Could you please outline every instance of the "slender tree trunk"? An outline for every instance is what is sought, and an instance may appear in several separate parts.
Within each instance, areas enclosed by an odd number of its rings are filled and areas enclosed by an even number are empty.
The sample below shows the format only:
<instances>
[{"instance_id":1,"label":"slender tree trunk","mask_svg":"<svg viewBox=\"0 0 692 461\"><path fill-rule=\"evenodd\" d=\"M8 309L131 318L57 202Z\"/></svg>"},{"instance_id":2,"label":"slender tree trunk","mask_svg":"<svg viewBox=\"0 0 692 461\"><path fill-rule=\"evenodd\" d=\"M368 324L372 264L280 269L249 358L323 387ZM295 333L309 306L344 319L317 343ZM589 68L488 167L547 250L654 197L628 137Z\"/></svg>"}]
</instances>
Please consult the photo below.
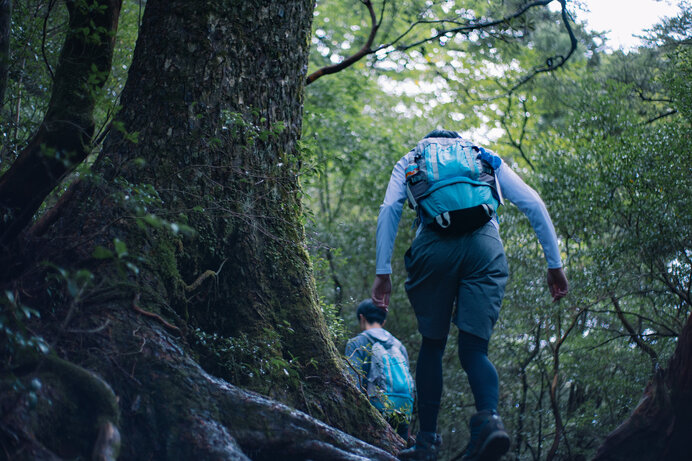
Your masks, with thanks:
<instances>
[{"instance_id":1,"label":"slender tree trunk","mask_svg":"<svg viewBox=\"0 0 692 461\"><path fill-rule=\"evenodd\" d=\"M42 378L41 393L62 404L38 409L43 420L56 421L46 429L30 424L17 430L32 448L68 457L96 452L104 459L121 444L122 459L356 459L388 459L403 443L346 377L318 306L301 224L299 174L301 158L297 143L301 129L302 103L313 1L148 1L120 112L94 168L95 174L77 183L52 223L28 233L23 243L23 273L5 278L3 286L16 288L18 302L40 309L42 317L30 326L48 340L56 353L80 370L79 385L66 385L41 357L11 358L23 383ZM2 400L0 405L16 418L33 414L27 405ZM93 412L62 411L81 397ZM387 450L371 447L326 424ZM80 431L65 422L80 417ZM78 387L92 389L77 396L70 393ZM40 259L51 263L48 269L34 263ZM273 401L236 386L261 392ZM98 380L84 370L96 372Z\"/></svg>"},{"instance_id":2,"label":"slender tree trunk","mask_svg":"<svg viewBox=\"0 0 692 461\"><path fill-rule=\"evenodd\" d=\"M5 101L5 95L7 86L10 60L10 36L11 26L12 4L12 0L0 0L0 110L4 107Z\"/></svg>"},{"instance_id":3,"label":"slender tree trunk","mask_svg":"<svg viewBox=\"0 0 692 461\"><path fill-rule=\"evenodd\" d=\"M527 375L527 368L534 360L538 355L540 351L540 345L541 331L542 323L537 324L535 336L535 341L533 349L525 359L523 359L519 365L519 373L521 384L521 394L518 405L517 420L515 434L515 459L520 460L522 450L524 447L524 423L527 418L526 414L529 385Z\"/></svg>"}]
</instances>

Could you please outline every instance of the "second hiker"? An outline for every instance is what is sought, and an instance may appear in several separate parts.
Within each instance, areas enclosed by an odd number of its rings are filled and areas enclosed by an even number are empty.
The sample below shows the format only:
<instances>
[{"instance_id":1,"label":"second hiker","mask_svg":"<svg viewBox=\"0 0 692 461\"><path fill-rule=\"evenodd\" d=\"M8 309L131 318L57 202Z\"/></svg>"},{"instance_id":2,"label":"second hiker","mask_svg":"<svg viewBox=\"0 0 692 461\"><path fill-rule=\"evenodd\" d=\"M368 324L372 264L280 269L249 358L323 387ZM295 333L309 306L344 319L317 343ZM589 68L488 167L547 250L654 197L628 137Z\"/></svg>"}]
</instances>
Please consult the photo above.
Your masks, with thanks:
<instances>
[{"instance_id":1,"label":"second hiker","mask_svg":"<svg viewBox=\"0 0 692 461\"><path fill-rule=\"evenodd\" d=\"M371 298L361 302L357 307L356 314L362 332L349 340L346 346L345 354L353 368L350 370L362 389L368 396L371 403L380 411L390 424L404 440L408 442L408 431L412 413L414 385L409 369L409 361L406 349L392 334L383 328L386 321L387 312L375 306Z\"/></svg>"}]
</instances>

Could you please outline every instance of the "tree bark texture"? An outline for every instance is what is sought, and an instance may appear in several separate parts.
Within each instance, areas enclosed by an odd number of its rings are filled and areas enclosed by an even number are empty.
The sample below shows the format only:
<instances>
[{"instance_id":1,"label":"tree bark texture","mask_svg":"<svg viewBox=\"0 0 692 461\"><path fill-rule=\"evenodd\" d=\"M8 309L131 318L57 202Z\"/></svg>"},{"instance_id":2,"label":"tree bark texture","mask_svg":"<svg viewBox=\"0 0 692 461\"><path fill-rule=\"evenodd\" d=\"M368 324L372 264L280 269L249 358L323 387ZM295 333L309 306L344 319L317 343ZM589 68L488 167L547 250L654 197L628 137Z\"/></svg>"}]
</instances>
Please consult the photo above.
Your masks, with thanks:
<instances>
[{"instance_id":1,"label":"tree bark texture","mask_svg":"<svg viewBox=\"0 0 692 461\"><path fill-rule=\"evenodd\" d=\"M23 367L16 372L40 384L39 397L34 405L26 395L15 396L5 392L0 394L3 429L0 433L0 442L9 459L17 460L90 458L108 460L119 459L206 460L365 460L396 460L391 454L346 434L304 413L255 393L245 391L207 373L199 367L161 325L141 323L134 311L124 311L116 303L100 318L92 316L89 320L107 325L103 334L72 335L71 341L79 342L79 349L91 349L80 353L82 366L53 357L23 358ZM77 345L63 341L62 347L76 349ZM98 370L100 377L86 369Z\"/></svg>"},{"instance_id":2,"label":"tree bark texture","mask_svg":"<svg viewBox=\"0 0 692 461\"><path fill-rule=\"evenodd\" d=\"M80 376L99 375L97 387L111 390L81 394L86 399L117 401L117 410L60 413L89 420L73 444L56 442L56 432L68 426L48 408L37 412L56 422L45 432L36 425L14 423L16 437L4 436L5 443L68 457L75 453L106 459L119 448L123 459L276 459L279 453L286 459L390 459L403 443L344 374L340 358L330 339L316 297L302 229L299 180L302 103L313 1L148 1L119 115L90 176L72 187L60 213L22 240L19 270L4 278L3 287L15 292L20 302L40 310L42 317L29 327L47 339L58 356L85 371ZM76 403L57 373L44 372L47 359L9 357L23 383L41 380L40 396L53 396L57 402ZM21 393L16 398L0 401L12 421L26 421L33 414ZM175 231L184 225L196 230L193 236ZM375 448L348 436L339 430L382 448ZM85 269L94 276L81 285Z\"/></svg>"},{"instance_id":3,"label":"tree bark texture","mask_svg":"<svg viewBox=\"0 0 692 461\"><path fill-rule=\"evenodd\" d=\"M622 461L635 459L639 461L670 460L681 460L690 458L690 439L692 435L692 354L692 317L689 317L678 339L677 347L666 369L659 369L646 388L642 399L630 417L611 433L607 437L595 456L594 461Z\"/></svg>"}]
</instances>

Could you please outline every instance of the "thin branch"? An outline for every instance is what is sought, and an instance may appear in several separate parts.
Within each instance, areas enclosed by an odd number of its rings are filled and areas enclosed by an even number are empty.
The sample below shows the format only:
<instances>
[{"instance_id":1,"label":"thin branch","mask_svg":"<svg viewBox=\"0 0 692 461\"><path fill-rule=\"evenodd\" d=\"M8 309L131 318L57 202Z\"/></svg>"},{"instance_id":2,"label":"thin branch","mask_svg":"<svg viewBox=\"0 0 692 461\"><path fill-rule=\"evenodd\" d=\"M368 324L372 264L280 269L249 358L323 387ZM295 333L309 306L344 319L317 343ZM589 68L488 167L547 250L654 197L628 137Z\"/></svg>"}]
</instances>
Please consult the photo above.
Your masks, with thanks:
<instances>
[{"instance_id":1,"label":"thin branch","mask_svg":"<svg viewBox=\"0 0 692 461\"><path fill-rule=\"evenodd\" d=\"M500 122L504 129L510 141L510 145L518 150L521 156L527 163L530 168L535 172L535 168L523 149L523 140L526 134L526 128L528 120L528 113L525 100L520 100L523 110L523 117L520 135L518 140L515 140L512 134L509 126L506 120L508 115L511 111L512 101L512 96L511 93L508 97L507 108L506 113L502 115Z\"/></svg>"},{"instance_id":2,"label":"thin branch","mask_svg":"<svg viewBox=\"0 0 692 461\"><path fill-rule=\"evenodd\" d=\"M674 281L669 279L667 270L664 264L661 260L656 260L649 263L655 268L659 270L653 271L653 275L665 285L669 289L671 293L675 295L683 302L690 306L692 303L689 296L689 284L687 290L683 292L680 288L681 282L676 276Z\"/></svg>"},{"instance_id":3,"label":"thin branch","mask_svg":"<svg viewBox=\"0 0 692 461\"><path fill-rule=\"evenodd\" d=\"M611 298L611 302L622 324L627 331L632 341L644 352L650 357L654 372L658 364L658 358L657 354L648 344L644 342L631 324L627 320L620 306L619 300L613 295Z\"/></svg>"},{"instance_id":4,"label":"thin branch","mask_svg":"<svg viewBox=\"0 0 692 461\"><path fill-rule=\"evenodd\" d=\"M56 222L62 214L65 208L65 206L72 198L77 185L81 182L81 179L76 179L58 199L56 203L49 209L28 229L27 234L34 236L39 236L44 234L52 224Z\"/></svg>"},{"instance_id":5,"label":"thin branch","mask_svg":"<svg viewBox=\"0 0 692 461\"><path fill-rule=\"evenodd\" d=\"M368 9L370 14L372 27L369 38L364 46L353 55L337 64L324 67L314 72L307 77L306 86L325 75L336 73L352 65L366 56L387 49L392 48L385 54L389 54L395 51L402 52L429 42L438 40L444 36L458 34L467 34L473 31L508 23L512 20L522 15L531 8L539 6L545 6L556 0L541 0L528 3L514 13L500 19L474 23L469 23L456 27L442 30L430 37L405 45L395 46L407 36L418 26L424 24L443 24L447 23L458 24L458 22L449 19L435 20L422 20L412 23L407 30L390 42L373 49L372 45L382 22L384 11L383 7L378 21L371 0L360 0ZM548 59L548 67L534 70L534 75L538 73L556 69L564 64L576 48L576 39L567 21L565 0L559 0L563 6L563 18L573 44L572 48L566 57L558 56ZM531 75L517 85L510 92L522 85L534 76Z\"/></svg>"},{"instance_id":6,"label":"thin branch","mask_svg":"<svg viewBox=\"0 0 692 461\"><path fill-rule=\"evenodd\" d=\"M371 48L378 31L381 24L381 20L378 22L371 0L360 0L368 9L371 21L371 30L368 38L366 42L360 50L350 57L337 64L321 68L311 74L307 78L306 85L310 84L322 76L338 72L350 66L369 54L374 53Z\"/></svg>"},{"instance_id":7,"label":"thin branch","mask_svg":"<svg viewBox=\"0 0 692 461\"><path fill-rule=\"evenodd\" d=\"M443 29L432 36L409 44L396 47L393 51L404 51L441 38L450 34L467 34L473 31L491 27L509 22L514 19L522 15L531 8L538 6L546 6L555 0L540 0L524 5L521 9L510 15L497 20L477 23L468 23L462 26L449 29ZM414 23L403 33L396 38L392 42L380 46L375 52L392 47L406 36L418 25L432 22L428 20L422 20ZM441 20L440 23L449 22L454 22L449 20Z\"/></svg>"},{"instance_id":8,"label":"thin branch","mask_svg":"<svg viewBox=\"0 0 692 461\"><path fill-rule=\"evenodd\" d=\"M577 324L579 317L583 311L579 311L573 318L569 326L561 337L556 343L554 347L551 347L553 354L553 376L550 385L549 393L555 424L555 435L553 443L548 452L546 460L552 460L556 455L559 445L560 439L566 436L559 406L559 397L558 393L559 383L560 356L559 355L561 347ZM565 441L569 452L569 445L565 437ZM558 330L561 328L560 323L557 324Z\"/></svg>"},{"instance_id":9,"label":"thin branch","mask_svg":"<svg viewBox=\"0 0 692 461\"><path fill-rule=\"evenodd\" d=\"M325 253L327 261L328 261L332 279L333 281L335 296L335 304L338 309L338 315L341 315L341 311L343 306L343 287L337 273L337 268L334 259L333 253L331 247L327 246Z\"/></svg>"},{"instance_id":10,"label":"thin branch","mask_svg":"<svg viewBox=\"0 0 692 461\"><path fill-rule=\"evenodd\" d=\"M652 123L660 119L673 115L677 113L677 109L671 109L666 112L665 112L647 120L647 121L643 122L642 125L647 125Z\"/></svg>"},{"instance_id":11,"label":"thin branch","mask_svg":"<svg viewBox=\"0 0 692 461\"><path fill-rule=\"evenodd\" d=\"M353 370L355 374L358 378L358 386L359 390L362 390L367 396L367 390L363 383L364 372L361 370L356 369L356 368L351 362L348 357L343 356L345 357L343 357L348 366Z\"/></svg>"},{"instance_id":12,"label":"thin branch","mask_svg":"<svg viewBox=\"0 0 692 461\"><path fill-rule=\"evenodd\" d=\"M666 337L676 337L679 335L679 331L673 330L673 328L661 322L636 312L626 311L622 311L624 315L635 317L640 322L646 322L649 324L649 328L655 328L656 332L647 336ZM607 309L603 310L599 309L591 309L590 311L595 314L613 314L613 310ZM622 295L617 299L623 299L626 295ZM617 312L615 314L617 317Z\"/></svg>"},{"instance_id":13,"label":"thin branch","mask_svg":"<svg viewBox=\"0 0 692 461\"><path fill-rule=\"evenodd\" d=\"M55 4L55 0L49 1L43 23L42 35L41 50L43 59L46 65L46 68L51 78L51 81L54 80L54 74L47 57L46 53L45 44L46 46L47 28L48 21L51 12Z\"/></svg>"},{"instance_id":14,"label":"thin branch","mask_svg":"<svg viewBox=\"0 0 692 461\"><path fill-rule=\"evenodd\" d=\"M538 74L553 71L563 66L576 50L578 42L570 24L566 4L566 0L558 0L562 7L561 16L565 27L570 37L570 49L566 56L558 55L547 58L545 65L541 67L535 67L531 74L527 75L511 88L509 92L511 94L532 79Z\"/></svg>"},{"instance_id":15,"label":"thin branch","mask_svg":"<svg viewBox=\"0 0 692 461\"><path fill-rule=\"evenodd\" d=\"M641 88L636 88L634 91L638 94L641 100L647 102L662 102L671 103L675 102L671 99L667 98L661 98L649 97L644 94L644 90ZM630 82L628 82L624 81L620 82L626 84Z\"/></svg>"}]
</instances>

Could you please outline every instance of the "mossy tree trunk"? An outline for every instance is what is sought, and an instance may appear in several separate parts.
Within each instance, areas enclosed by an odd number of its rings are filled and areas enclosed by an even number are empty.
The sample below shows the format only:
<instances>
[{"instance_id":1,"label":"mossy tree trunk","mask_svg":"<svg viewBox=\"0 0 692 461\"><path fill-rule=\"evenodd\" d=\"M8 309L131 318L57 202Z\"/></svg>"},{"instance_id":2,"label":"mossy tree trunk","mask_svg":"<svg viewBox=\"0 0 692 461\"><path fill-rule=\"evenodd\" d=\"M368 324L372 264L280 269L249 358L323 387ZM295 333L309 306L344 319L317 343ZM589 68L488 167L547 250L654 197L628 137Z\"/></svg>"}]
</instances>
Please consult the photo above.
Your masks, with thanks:
<instances>
[{"instance_id":1,"label":"mossy tree trunk","mask_svg":"<svg viewBox=\"0 0 692 461\"><path fill-rule=\"evenodd\" d=\"M345 376L317 302L301 223L299 138L313 1L148 1L119 115L93 168L94 174L72 185L57 209L22 235L15 254L9 256L16 270L2 281L16 308L29 305L42 315L28 324L31 332L45 338L54 352L49 360L38 354L4 353L3 362L39 400L34 408L26 391L3 392L0 404L5 415L0 440L9 452L112 459L121 445L122 459L276 459L277 452L286 458L339 459L389 459L402 443ZM372 447L333 428L383 448Z\"/></svg>"}]
</instances>

